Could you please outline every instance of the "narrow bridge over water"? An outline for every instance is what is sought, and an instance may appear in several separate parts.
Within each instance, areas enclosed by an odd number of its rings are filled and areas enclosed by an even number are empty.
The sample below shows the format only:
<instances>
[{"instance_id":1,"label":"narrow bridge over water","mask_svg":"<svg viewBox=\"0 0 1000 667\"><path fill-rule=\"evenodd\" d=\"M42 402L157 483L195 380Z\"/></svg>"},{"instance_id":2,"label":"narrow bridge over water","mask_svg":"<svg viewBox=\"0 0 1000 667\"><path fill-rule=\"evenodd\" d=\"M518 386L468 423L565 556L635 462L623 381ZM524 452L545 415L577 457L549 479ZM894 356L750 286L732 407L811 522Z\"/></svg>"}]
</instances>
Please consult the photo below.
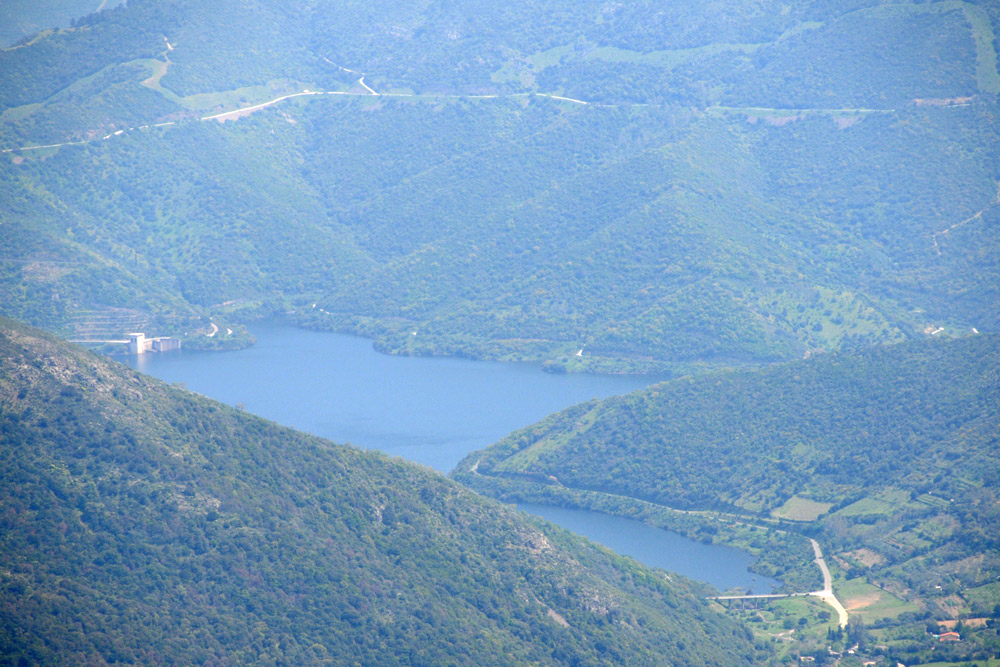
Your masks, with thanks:
<instances>
[{"instance_id":1,"label":"narrow bridge over water","mask_svg":"<svg viewBox=\"0 0 1000 667\"><path fill-rule=\"evenodd\" d=\"M806 596L813 595L813 593L787 593L785 594L759 594L737 595L728 595L707 597L707 599L724 601L729 600L765 599L773 599Z\"/></svg>"}]
</instances>

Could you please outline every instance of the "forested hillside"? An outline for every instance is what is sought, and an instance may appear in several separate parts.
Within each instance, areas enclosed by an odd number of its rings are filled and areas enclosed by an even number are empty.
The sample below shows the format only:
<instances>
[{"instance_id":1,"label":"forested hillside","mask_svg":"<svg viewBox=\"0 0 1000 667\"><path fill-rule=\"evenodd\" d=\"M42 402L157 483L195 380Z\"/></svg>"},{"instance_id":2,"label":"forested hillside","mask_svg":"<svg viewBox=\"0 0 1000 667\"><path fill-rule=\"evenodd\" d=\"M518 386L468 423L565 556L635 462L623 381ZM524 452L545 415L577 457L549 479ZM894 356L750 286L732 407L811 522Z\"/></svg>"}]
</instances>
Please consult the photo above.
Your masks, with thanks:
<instances>
[{"instance_id":1,"label":"forested hillside","mask_svg":"<svg viewBox=\"0 0 1000 667\"><path fill-rule=\"evenodd\" d=\"M629 395L579 405L512 435L484 451L471 454L457 467L455 477L476 489L501 498L588 507L641 518L708 540L730 542L754 549L761 555L760 568L781 575L795 587L814 586L800 576L816 572L807 557L788 558L789 535L813 536L834 554L838 579L834 585L865 619L887 622L997 617L1000 606L995 580L1000 571L1000 337L981 334L951 341L935 339L848 353L829 354L759 370L709 374L670 381ZM927 649L901 630L893 635L901 652ZM913 653L898 658L914 665ZM981 647L978 639L964 655Z\"/></svg>"},{"instance_id":2,"label":"forested hillside","mask_svg":"<svg viewBox=\"0 0 1000 667\"><path fill-rule=\"evenodd\" d=\"M0 554L0 661L12 664L122 663L143 664L636 664L718 665L755 664L767 656L756 653L745 629L708 608L702 586L645 569L549 525L533 521L410 463L332 445L128 371L125 367L4 319L0 324Z\"/></svg>"},{"instance_id":3,"label":"forested hillside","mask_svg":"<svg viewBox=\"0 0 1000 667\"><path fill-rule=\"evenodd\" d=\"M7 0L0 9L0 46L7 46L22 43L31 39L39 32L47 30L70 27L75 20L93 13L101 9L109 9L122 3L122 0L50 0Z\"/></svg>"},{"instance_id":4,"label":"forested hillside","mask_svg":"<svg viewBox=\"0 0 1000 667\"><path fill-rule=\"evenodd\" d=\"M264 314L292 311L302 325L369 334L385 352L547 360L553 369L630 370L767 362L798 357L811 350L850 348L926 335L997 329L1000 275L1000 154L996 49L1000 12L995 3L762 2L661 4L432 2L419 5L319 0L290 8L265 0L214 3L133 1L0 53L0 179L2 312L75 338L117 338L128 327L186 335L192 345L203 341L209 322L242 323ZM213 116L298 94L244 114Z\"/></svg>"},{"instance_id":5,"label":"forested hillside","mask_svg":"<svg viewBox=\"0 0 1000 667\"><path fill-rule=\"evenodd\" d=\"M797 493L836 505L891 485L917 495L930 492L952 499L970 484L993 486L1000 464L995 458L1000 430L1000 339L990 334L951 341L936 340L813 358L753 372L720 373L668 382L633 394L575 407L465 460L481 458L480 471L507 471L556 476L567 486L602 489L679 507L771 512Z\"/></svg>"}]
</instances>

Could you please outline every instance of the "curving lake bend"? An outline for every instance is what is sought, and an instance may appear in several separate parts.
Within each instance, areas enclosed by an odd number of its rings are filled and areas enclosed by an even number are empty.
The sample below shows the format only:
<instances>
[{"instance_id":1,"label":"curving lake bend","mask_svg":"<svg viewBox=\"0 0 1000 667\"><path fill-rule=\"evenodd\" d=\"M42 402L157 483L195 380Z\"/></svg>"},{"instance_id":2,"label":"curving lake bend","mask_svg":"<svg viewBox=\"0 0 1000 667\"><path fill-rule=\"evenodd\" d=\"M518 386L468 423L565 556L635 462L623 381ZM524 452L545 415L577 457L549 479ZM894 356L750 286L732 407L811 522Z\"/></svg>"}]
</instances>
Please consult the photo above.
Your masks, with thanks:
<instances>
[{"instance_id":1,"label":"curving lake bend","mask_svg":"<svg viewBox=\"0 0 1000 667\"><path fill-rule=\"evenodd\" d=\"M127 363L136 369L170 383L183 383L188 389L286 425L339 442L385 451L447 473L469 452L480 449L552 413L582 401L630 392L660 379L647 376L558 375L543 372L538 364L485 362L450 358L397 357L378 354L366 338L310 331L273 321L252 326L258 344L249 349L231 352L182 352L129 357ZM738 586L766 593L775 582L751 574L746 569L751 557L735 549L704 545L634 521L591 512L527 506L528 510L643 562L710 583L721 589Z\"/></svg>"},{"instance_id":2,"label":"curving lake bend","mask_svg":"<svg viewBox=\"0 0 1000 667\"><path fill-rule=\"evenodd\" d=\"M517 429L531 424L556 411L590 399L626 393L654 382L659 378L544 373L537 364L472 361L466 359L388 356L374 351L370 340L352 336L311 331L272 322L251 327L258 344L241 351L150 354L127 358L134 368L170 383L184 383L187 388L231 405L242 404L248 411L285 425L336 441L403 457L447 473L469 452L486 447Z\"/></svg>"}]
</instances>

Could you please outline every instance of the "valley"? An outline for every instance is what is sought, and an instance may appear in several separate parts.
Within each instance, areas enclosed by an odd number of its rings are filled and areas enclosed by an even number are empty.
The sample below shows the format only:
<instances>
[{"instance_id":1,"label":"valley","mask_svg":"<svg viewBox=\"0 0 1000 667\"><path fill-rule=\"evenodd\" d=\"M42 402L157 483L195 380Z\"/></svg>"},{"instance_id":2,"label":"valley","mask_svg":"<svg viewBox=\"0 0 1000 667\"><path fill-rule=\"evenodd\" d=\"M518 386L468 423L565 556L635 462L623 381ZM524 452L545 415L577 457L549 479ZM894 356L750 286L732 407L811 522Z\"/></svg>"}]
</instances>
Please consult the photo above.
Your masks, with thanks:
<instances>
[{"instance_id":1,"label":"valley","mask_svg":"<svg viewBox=\"0 0 1000 667\"><path fill-rule=\"evenodd\" d=\"M383 0L11 2L0 13L0 594L0 662L35 664L435 664L964 666L1000 660L997 331L1000 326L1000 5L989 0L676 0L388 3ZM138 331L155 353L123 358L133 370L60 341L78 341L113 356ZM509 507L514 503L590 537L596 544Z\"/></svg>"},{"instance_id":2,"label":"valley","mask_svg":"<svg viewBox=\"0 0 1000 667\"><path fill-rule=\"evenodd\" d=\"M0 417L3 569L0 573L0 650L5 658L54 665L68 655L99 662L319 663L346 660L382 663L571 664L601 665L610 660L652 665L675 660L697 664L753 664L767 653L757 651L740 625L708 608L700 596L709 588L675 576L671 578L600 549L571 534L480 497L420 466L309 436L130 371L123 366L7 320L0 320ZM668 639L684 629L684 647ZM724 649L709 638L728 637Z\"/></svg>"}]
</instances>

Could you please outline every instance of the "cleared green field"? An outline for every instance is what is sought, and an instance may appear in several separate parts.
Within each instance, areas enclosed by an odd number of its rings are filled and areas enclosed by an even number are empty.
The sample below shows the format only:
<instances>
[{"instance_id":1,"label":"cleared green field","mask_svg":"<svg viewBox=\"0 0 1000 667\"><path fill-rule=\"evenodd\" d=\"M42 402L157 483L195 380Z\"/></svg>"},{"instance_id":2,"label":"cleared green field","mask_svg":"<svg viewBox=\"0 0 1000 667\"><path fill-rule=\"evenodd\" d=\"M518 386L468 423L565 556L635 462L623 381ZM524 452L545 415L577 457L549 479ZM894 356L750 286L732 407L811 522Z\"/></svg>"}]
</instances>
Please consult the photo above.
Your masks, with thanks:
<instances>
[{"instance_id":1,"label":"cleared green field","mask_svg":"<svg viewBox=\"0 0 1000 667\"><path fill-rule=\"evenodd\" d=\"M988 17L983 9L972 4L963 2L962 7L972 27L972 33L976 44L977 54L977 79L980 91L987 93L1000 93L1000 74L997 67L997 55L994 45L995 41L994 32Z\"/></svg>"},{"instance_id":2,"label":"cleared green field","mask_svg":"<svg viewBox=\"0 0 1000 667\"><path fill-rule=\"evenodd\" d=\"M801 642L822 641L827 635L828 630L835 630L837 626L836 616L830 614L830 607L815 597L797 597L773 601L757 609L745 609L730 612L749 624L757 638L769 641L773 638L782 644L801 645Z\"/></svg>"},{"instance_id":3,"label":"cleared green field","mask_svg":"<svg viewBox=\"0 0 1000 667\"><path fill-rule=\"evenodd\" d=\"M1000 658L992 658L984 660L950 662L945 662L923 663L919 665L915 665L912 667L968 667L971 665L978 665L978 667L1000 667Z\"/></svg>"},{"instance_id":4,"label":"cleared green field","mask_svg":"<svg viewBox=\"0 0 1000 667\"><path fill-rule=\"evenodd\" d=\"M819 502L797 496L793 496L786 501L782 506L772 511L772 517L794 521L813 521L826 512L832 507L832 503Z\"/></svg>"},{"instance_id":5,"label":"cleared green field","mask_svg":"<svg viewBox=\"0 0 1000 667\"><path fill-rule=\"evenodd\" d=\"M996 582L963 591L963 595L972 605L979 604L989 607L995 605L1000 604L1000 582Z\"/></svg>"},{"instance_id":6,"label":"cleared green field","mask_svg":"<svg viewBox=\"0 0 1000 667\"><path fill-rule=\"evenodd\" d=\"M885 618L897 618L901 613L918 611L919 607L915 604L898 598L888 592L868 583L863 577L835 583L834 588L837 595L850 615L859 615L867 622Z\"/></svg>"},{"instance_id":7,"label":"cleared green field","mask_svg":"<svg viewBox=\"0 0 1000 667\"><path fill-rule=\"evenodd\" d=\"M894 513L909 503L909 494L901 490L890 488L874 496L862 499L839 510L835 514L842 517Z\"/></svg>"}]
</instances>

